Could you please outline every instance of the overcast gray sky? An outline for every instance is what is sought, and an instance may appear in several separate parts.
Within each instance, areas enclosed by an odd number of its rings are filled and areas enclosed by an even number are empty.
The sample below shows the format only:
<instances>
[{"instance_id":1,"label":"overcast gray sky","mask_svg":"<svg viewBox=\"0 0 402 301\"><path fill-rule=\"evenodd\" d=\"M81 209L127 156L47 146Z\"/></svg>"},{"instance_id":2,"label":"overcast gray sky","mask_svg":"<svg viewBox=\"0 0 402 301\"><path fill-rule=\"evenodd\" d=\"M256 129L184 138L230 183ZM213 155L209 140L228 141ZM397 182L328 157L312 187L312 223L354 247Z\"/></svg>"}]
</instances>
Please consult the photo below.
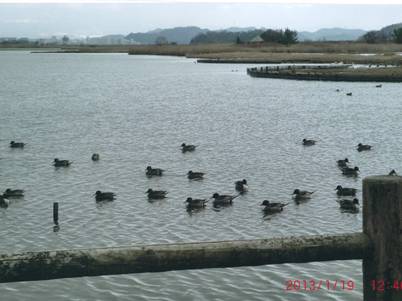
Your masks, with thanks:
<instances>
[{"instance_id":1,"label":"overcast gray sky","mask_svg":"<svg viewBox=\"0 0 402 301\"><path fill-rule=\"evenodd\" d=\"M191 3L159 4L152 4L9 4L0 4L0 36L35 37L41 37L65 34L77 36L115 34L127 34L131 32L142 32L159 28L166 28L192 25L210 29L221 29L234 26L243 27L250 26L272 28L281 28L288 27L300 31L304 30L313 31L320 28L337 27L363 29L367 30L380 28L390 24L402 22L402 5L354 5L292 4L254 4L243 3L235 4Z\"/></svg>"}]
</instances>

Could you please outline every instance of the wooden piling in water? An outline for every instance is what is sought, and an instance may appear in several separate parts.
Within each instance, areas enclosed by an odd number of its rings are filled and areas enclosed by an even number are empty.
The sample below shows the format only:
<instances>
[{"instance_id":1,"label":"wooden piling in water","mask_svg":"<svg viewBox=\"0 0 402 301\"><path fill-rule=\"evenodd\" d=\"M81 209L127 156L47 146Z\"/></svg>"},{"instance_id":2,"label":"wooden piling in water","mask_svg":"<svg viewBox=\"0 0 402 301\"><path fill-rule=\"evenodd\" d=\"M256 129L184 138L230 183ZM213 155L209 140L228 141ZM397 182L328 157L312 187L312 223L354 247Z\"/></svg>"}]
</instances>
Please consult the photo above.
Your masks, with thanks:
<instances>
[{"instance_id":1,"label":"wooden piling in water","mask_svg":"<svg viewBox=\"0 0 402 301\"><path fill-rule=\"evenodd\" d=\"M402 301L402 177L396 176L373 176L363 179L363 232L370 238L372 249L368 256L363 259L364 301Z\"/></svg>"},{"instance_id":2,"label":"wooden piling in water","mask_svg":"<svg viewBox=\"0 0 402 301\"><path fill-rule=\"evenodd\" d=\"M57 226L58 224L58 216L59 218L58 211L58 202L54 202L53 205L53 220L55 225Z\"/></svg>"}]
</instances>

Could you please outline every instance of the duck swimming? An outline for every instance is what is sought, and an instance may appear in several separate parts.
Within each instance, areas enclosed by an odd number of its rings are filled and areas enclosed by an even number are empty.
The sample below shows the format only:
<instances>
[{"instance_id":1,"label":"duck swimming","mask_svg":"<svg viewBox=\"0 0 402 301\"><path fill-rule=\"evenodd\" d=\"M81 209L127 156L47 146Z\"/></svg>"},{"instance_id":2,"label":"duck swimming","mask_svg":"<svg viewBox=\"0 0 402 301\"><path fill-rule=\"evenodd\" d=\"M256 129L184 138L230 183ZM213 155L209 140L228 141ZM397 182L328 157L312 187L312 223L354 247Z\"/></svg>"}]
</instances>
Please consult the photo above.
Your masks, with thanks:
<instances>
[{"instance_id":1,"label":"duck swimming","mask_svg":"<svg viewBox=\"0 0 402 301\"><path fill-rule=\"evenodd\" d=\"M9 201L8 199L1 195L0 196L0 208L6 208L8 207L10 202Z\"/></svg>"},{"instance_id":2,"label":"duck swimming","mask_svg":"<svg viewBox=\"0 0 402 301\"><path fill-rule=\"evenodd\" d=\"M95 196L96 202L105 201L113 201L115 198L115 194L112 192L106 192L96 191Z\"/></svg>"},{"instance_id":3,"label":"duck swimming","mask_svg":"<svg viewBox=\"0 0 402 301\"><path fill-rule=\"evenodd\" d=\"M25 144L26 143L12 141L10 143L10 147L13 148L24 148Z\"/></svg>"},{"instance_id":4,"label":"duck swimming","mask_svg":"<svg viewBox=\"0 0 402 301\"><path fill-rule=\"evenodd\" d=\"M98 153L96 153L92 154L92 158L91 156L92 161L99 161L100 157Z\"/></svg>"},{"instance_id":5,"label":"duck swimming","mask_svg":"<svg viewBox=\"0 0 402 301\"><path fill-rule=\"evenodd\" d=\"M357 198L352 199L354 200L345 199L341 200L337 200L337 201L340 205L340 208L344 210L353 211L358 211L359 207L359 202Z\"/></svg>"},{"instance_id":6,"label":"duck swimming","mask_svg":"<svg viewBox=\"0 0 402 301\"><path fill-rule=\"evenodd\" d=\"M234 196L230 195L221 195L217 193L214 193L212 197L214 200L213 199L213 204L214 206L219 205L228 205L232 204L233 200L239 196L240 194Z\"/></svg>"},{"instance_id":7,"label":"duck swimming","mask_svg":"<svg viewBox=\"0 0 402 301\"><path fill-rule=\"evenodd\" d=\"M342 171L343 175L352 176L357 176L359 171L359 169L356 165L354 168L348 167L346 167L342 168Z\"/></svg>"},{"instance_id":8,"label":"duck swimming","mask_svg":"<svg viewBox=\"0 0 402 301\"><path fill-rule=\"evenodd\" d=\"M68 160L60 160L57 158L55 158L54 161L53 165L56 167L68 167L73 163Z\"/></svg>"},{"instance_id":9,"label":"duck swimming","mask_svg":"<svg viewBox=\"0 0 402 301\"><path fill-rule=\"evenodd\" d=\"M204 173L200 172L193 172L191 169L187 174L188 179L193 180L198 180L203 179Z\"/></svg>"},{"instance_id":10,"label":"duck swimming","mask_svg":"<svg viewBox=\"0 0 402 301\"><path fill-rule=\"evenodd\" d=\"M338 167L346 167L349 162L348 158L346 158L342 160L338 160L337 163Z\"/></svg>"},{"instance_id":11,"label":"duck swimming","mask_svg":"<svg viewBox=\"0 0 402 301\"><path fill-rule=\"evenodd\" d=\"M295 199L300 199L298 200L306 199L310 199L312 195L314 192L313 190L313 192L298 190L300 189L295 189L293 193Z\"/></svg>"},{"instance_id":12,"label":"duck swimming","mask_svg":"<svg viewBox=\"0 0 402 301\"><path fill-rule=\"evenodd\" d=\"M188 197L185 202L187 203L187 207L193 209L199 208L203 208L205 207L208 200L204 199L194 199L190 197Z\"/></svg>"},{"instance_id":13,"label":"duck swimming","mask_svg":"<svg viewBox=\"0 0 402 301\"><path fill-rule=\"evenodd\" d=\"M352 96L352 92L348 92L350 93L346 93L347 96Z\"/></svg>"},{"instance_id":14,"label":"duck swimming","mask_svg":"<svg viewBox=\"0 0 402 301\"><path fill-rule=\"evenodd\" d=\"M316 141L311 139L303 139L302 142L304 146L311 146L316 144Z\"/></svg>"},{"instance_id":15,"label":"duck swimming","mask_svg":"<svg viewBox=\"0 0 402 301\"><path fill-rule=\"evenodd\" d=\"M357 191L357 189L353 188L349 188L343 187L340 185L338 185L335 190L337 190L337 192L336 192L338 196L355 196Z\"/></svg>"},{"instance_id":16,"label":"duck swimming","mask_svg":"<svg viewBox=\"0 0 402 301\"><path fill-rule=\"evenodd\" d=\"M370 145L365 145L361 143L360 142L357 146L357 149L359 152L364 151L371 150L372 146Z\"/></svg>"},{"instance_id":17,"label":"duck swimming","mask_svg":"<svg viewBox=\"0 0 402 301\"><path fill-rule=\"evenodd\" d=\"M262 209L264 212L265 213L275 213L283 211L283 207L287 206L290 203L281 203L275 202L277 203L272 203L267 200L265 200L259 205L262 206L266 206Z\"/></svg>"},{"instance_id":18,"label":"duck swimming","mask_svg":"<svg viewBox=\"0 0 402 301\"><path fill-rule=\"evenodd\" d=\"M181 144L182 152L184 153L186 152L190 152L195 151L196 147L195 145L187 145L184 143Z\"/></svg>"},{"instance_id":19,"label":"duck swimming","mask_svg":"<svg viewBox=\"0 0 402 301\"><path fill-rule=\"evenodd\" d=\"M8 188L3 194L3 195L5 198L12 197L16 198L21 197L25 196L24 195L24 190L18 190L20 189L13 190Z\"/></svg>"},{"instance_id":20,"label":"duck swimming","mask_svg":"<svg viewBox=\"0 0 402 301\"><path fill-rule=\"evenodd\" d=\"M164 170L157 168L152 168L151 166L147 166L146 170L146 174L148 177L157 176L162 176Z\"/></svg>"},{"instance_id":21,"label":"duck swimming","mask_svg":"<svg viewBox=\"0 0 402 301\"><path fill-rule=\"evenodd\" d=\"M149 189L148 189L146 193L148 194L148 198L151 199L162 199L166 198L167 191L160 191Z\"/></svg>"},{"instance_id":22,"label":"duck swimming","mask_svg":"<svg viewBox=\"0 0 402 301\"><path fill-rule=\"evenodd\" d=\"M235 184L235 190L241 193L247 192L248 190L247 180L245 179L244 179L240 181L236 181Z\"/></svg>"}]
</instances>

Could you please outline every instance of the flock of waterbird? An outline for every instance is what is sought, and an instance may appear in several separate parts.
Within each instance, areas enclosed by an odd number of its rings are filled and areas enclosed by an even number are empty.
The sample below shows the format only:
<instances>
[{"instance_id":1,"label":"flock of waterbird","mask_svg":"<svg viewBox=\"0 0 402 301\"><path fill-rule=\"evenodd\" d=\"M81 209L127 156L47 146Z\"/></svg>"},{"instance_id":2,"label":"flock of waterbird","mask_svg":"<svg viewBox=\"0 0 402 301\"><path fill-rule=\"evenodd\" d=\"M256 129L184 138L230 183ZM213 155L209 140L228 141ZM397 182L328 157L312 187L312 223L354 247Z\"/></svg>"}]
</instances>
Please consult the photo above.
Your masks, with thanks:
<instances>
[{"instance_id":1,"label":"flock of waterbird","mask_svg":"<svg viewBox=\"0 0 402 301\"><path fill-rule=\"evenodd\" d=\"M340 204L340 208L345 211L352 212L358 212L359 208L359 200L355 197L358 189L346 187L339 185L335 188L337 196L343 198L336 201ZM347 176L356 177L360 171L358 167L356 166L353 167L349 166L349 162L348 158L337 160L337 164L343 175ZM372 146L370 145L359 143L356 148L358 152L367 151L371 150ZM301 196L305 198L310 198L313 192L295 190L294 193L297 196ZM316 144L316 140L306 139L304 138L302 142L304 146L311 146ZM388 174L391 175L397 175L394 169ZM354 197L352 198L348 197Z\"/></svg>"},{"instance_id":2,"label":"flock of waterbird","mask_svg":"<svg viewBox=\"0 0 402 301\"><path fill-rule=\"evenodd\" d=\"M235 182L235 189L238 193L233 195L215 193L209 198L199 199L188 197L185 201L188 210L205 208L208 202L212 200L213 206L218 207L227 206L232 204L234 199L240 196L248 191L248 184L246 178ZM335 189L339 199L337 200L342 210L350 212L358 212L359 208L359 201L356 197L357 189L338 185ZM9 199L24 197L24 190L7 188L0 197L0 207L7 208L10 203ZM348 158L337 160L337 164L343 175L353 177L358 176L359 170L358 166L350 167ZM265 200L259 205L263 206L262 211L267 214L271 214L280 212L290 203L272 202ZM296 203L299 204L303 201L311 199L314 191L310 191L295 189L292 195ZM112 201L116 198L116 194L112 192L108 192L96 191L94 195L96 202ZM150 188L146 192L149 200L161 200L167 197L168 192L164 190L154 190ZM163 176L164 170L160 168L154 168L148 165L145 170L145 175L150 178ZM187 173L188 180L202 180L205 174L202 172L195 172L191 170ZM67 168L73 163L68 160L61 160L55 157L53 164L56 168L62 167ZM197 146L183 143L180 148L183 153L195 151ZM361 152L371 150L373 146L360 143L357 146L357 151ZM302 139L302 146L309 147L315 145L317 141L310 139ZM10 141L10 147L23 149L25 145L23 142ZM94 161L100 161L100 154L94 153L91 158ZM388 174L396 175L395 169Z\"/></svg>"}]
</instances>

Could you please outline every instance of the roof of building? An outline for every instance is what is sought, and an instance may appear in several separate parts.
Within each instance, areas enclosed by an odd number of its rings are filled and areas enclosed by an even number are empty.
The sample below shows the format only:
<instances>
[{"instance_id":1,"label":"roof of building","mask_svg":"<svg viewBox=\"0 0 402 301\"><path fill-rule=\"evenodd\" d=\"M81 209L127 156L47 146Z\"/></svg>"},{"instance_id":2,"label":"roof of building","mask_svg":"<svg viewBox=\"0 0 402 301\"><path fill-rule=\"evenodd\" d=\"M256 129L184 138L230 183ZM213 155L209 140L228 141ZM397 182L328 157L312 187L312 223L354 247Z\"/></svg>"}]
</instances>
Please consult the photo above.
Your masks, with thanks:
<instances>
[{"instance_id":1,"label":"roof of building","mask_svg":"<svg viewBox=\"0 0 402 301\"><path fill-rule=\"evenodd\" d=\"M262 36L258 35L256 36L250 40L251 43L264 42L264 40L260 37Z\"/></svg>"}]
</instances>

